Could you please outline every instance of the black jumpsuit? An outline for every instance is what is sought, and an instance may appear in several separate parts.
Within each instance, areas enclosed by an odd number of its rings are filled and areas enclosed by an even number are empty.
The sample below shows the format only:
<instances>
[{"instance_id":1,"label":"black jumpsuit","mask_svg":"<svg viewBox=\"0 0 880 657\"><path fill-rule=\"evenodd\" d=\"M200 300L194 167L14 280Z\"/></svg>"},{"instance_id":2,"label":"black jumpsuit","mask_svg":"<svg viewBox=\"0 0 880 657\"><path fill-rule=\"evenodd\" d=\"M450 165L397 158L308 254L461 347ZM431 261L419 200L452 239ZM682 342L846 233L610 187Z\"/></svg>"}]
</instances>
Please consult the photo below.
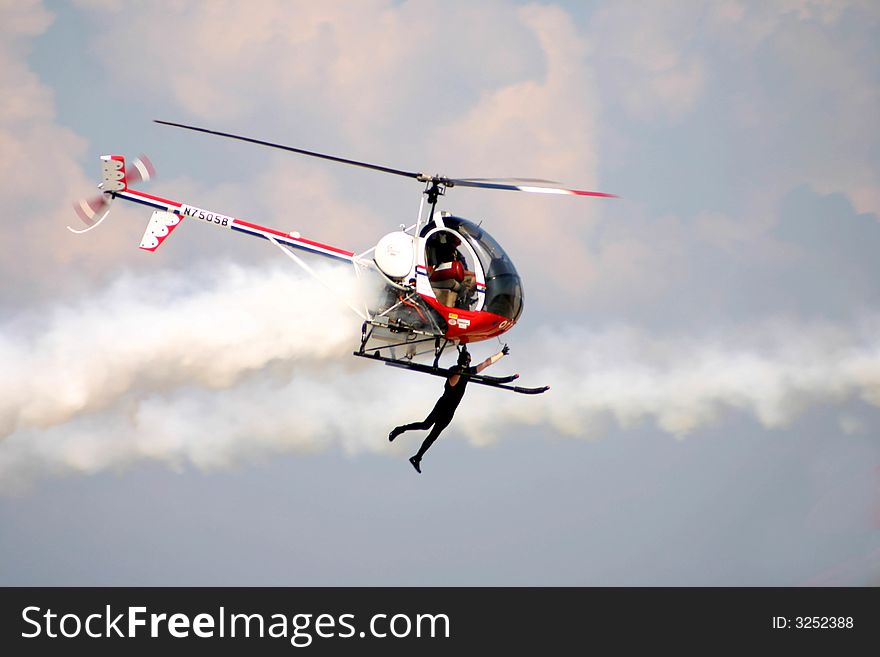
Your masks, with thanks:
<instances>
[{"instance_id":1,"label":"black jumpsuit","mask_svg":"<svg viewBox=\"0 0 880 657\"><path fill-rule=\"evenodd\" d=\"M412 430L425 430L433 425L432 430L426 438L414 458L419 461L434 442L442 431L450 424L455 412L463 397L468 380L468 375L477 373L475 367L464 368L457 365L450 369L449 376L445 382L443 394L438 400L431 412L423 422L417 422L397 427L393 433L397 434ZM449 378L457 374L459 375L458 383L454 386L450 385Z\"/></svg>"}]
</instances>

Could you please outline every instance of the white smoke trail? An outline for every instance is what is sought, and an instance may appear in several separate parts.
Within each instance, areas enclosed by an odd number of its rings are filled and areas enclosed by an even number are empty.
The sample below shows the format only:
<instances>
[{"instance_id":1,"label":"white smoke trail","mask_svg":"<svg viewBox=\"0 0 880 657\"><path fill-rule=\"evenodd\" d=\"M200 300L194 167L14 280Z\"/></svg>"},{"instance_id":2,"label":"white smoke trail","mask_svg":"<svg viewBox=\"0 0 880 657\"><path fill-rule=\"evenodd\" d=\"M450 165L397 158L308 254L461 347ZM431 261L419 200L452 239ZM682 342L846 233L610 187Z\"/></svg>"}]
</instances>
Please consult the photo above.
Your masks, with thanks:
<instances>
[{"instance_id":1,"label":"white smoke trail","mask_svg":"<svg viewBox=\"0 0 880 657\"><path fill-rule=\"evenodd\" d=\"M501 398L490 409L482 405L469 406L461 422L472 442L479 444L499 438L505 427L518 424L548 424L561 434L586 437L600 434L611 420L624 428L649 420L662 430L679 437L716 422L728 411L743 411L755 417L767 429L784 427L811 405L841 402L855 398L880 407L880 321L874 318L842 327L820 322L810 325L777 319L711 336L682 338L659 338L630 328L618 327L596 332L581 330L559 335L548 332L533 345L528 370L530 378L553 383L546 404L517 403L515 399Z\"/></svg>"},{"instance_id":2,"label":"white smoke trail","mask_svg":"<svg viewBox=\"0 0 880 657\"><path fill-rule=\"evenodd\" d=\"M281 269L257 270L225 265L196 273L158 273L148 278L121 277L111 288L78 305L52 308L42 320L31 320L28 335L23 336L20 326L3 327L0 337L0 355L4 364L0 382L0 438L26 428L46 428L111 406L125 396L142 396L152 391L166 391L189 384L222 389L275 361L327 358L339 353L358 325L357 318L319 283ZM352 296L353 272L335 270L323 272L332 278L343 295Z\"/></svg>"},{"instance_id":3,"label":"white smoke trail","mask_svg":"<svg viewBox=\"0 0 880 657\"><path fill-rule=\"evenodd\" d=\"M228 266L199 274L165 274L147 279L127 278L82 304L55 309L21 338L21 321L3 327L0 349L4 366L0 383L0 487L7 488L50 473L95 472L145 459L210 468L263 458L282 451L340 448L351 454L367 450L409 454L418 438L389 446L385 436L392 425L424 417L440 391L442 380L356 361L348 355L357 343L359 320L320 285L284 270L257 270ZM880 406L880 320L840 325L772 321L709 336L664 338L622 326L597 331L575 328L512 339L512 355L488 373L522 372L524 385L552 384L545 396L528 397L472 386L448 434L465 435L474 446L492 442L516 427L530 426L578 437L596 437L610 422L625 427L649 421L678 437L720 420L727 411L747 412L768 428L782 427L810 405L857 398ZM474 345L475 361L489 354L495 345Z\"/></svg>"}]
</instances>

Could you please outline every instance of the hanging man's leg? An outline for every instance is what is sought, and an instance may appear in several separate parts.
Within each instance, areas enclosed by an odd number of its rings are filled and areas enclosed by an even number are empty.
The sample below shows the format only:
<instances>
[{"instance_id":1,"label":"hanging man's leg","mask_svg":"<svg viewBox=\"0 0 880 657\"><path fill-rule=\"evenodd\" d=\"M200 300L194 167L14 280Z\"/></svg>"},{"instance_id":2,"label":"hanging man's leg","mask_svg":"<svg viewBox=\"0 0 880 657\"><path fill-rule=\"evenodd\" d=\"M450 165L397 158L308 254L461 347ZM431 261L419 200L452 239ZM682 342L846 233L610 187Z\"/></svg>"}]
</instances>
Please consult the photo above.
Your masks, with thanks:
<instances>
[{"instance_id":1,"label":"hanging man's leg","mask_svg":"<svg viewBox=\"0 0 880 657\"><path fill-rule=\"evenodd\" d=\"M437 439L442 431L448 426L452 419L452 414L440 416L434 423L433 428L422 444L417 453L412 457L409 460L417 472L421 473L420 466L421 459L425 453Z\"/></svg>"},{"instance_id":2,"label":"hanging man's leg","mask_svg":"<svg viewBox=\"0 0 880 657\"><path fill-rule=\"evenodd\" d=\"M393 429L389 434L389 441L393 441L397 436L407 431L414 430L426 430L434 424L438 414L438 409L439 399L438 402L424 421L398 426Z\"/></svg>"},{"instance_id":3,"label":"hanging man's leg","mask_svg":"<svg viewBox=\"0 0 880 657\"><path fill-rule=\"evenodd\" d=\"M426 419L425 421L408 424L395 427L389 434L388 438L391 442L399 435L407 431L414 430L425 430L431 427L433 422Z\"/></svg>"}]
</instances>

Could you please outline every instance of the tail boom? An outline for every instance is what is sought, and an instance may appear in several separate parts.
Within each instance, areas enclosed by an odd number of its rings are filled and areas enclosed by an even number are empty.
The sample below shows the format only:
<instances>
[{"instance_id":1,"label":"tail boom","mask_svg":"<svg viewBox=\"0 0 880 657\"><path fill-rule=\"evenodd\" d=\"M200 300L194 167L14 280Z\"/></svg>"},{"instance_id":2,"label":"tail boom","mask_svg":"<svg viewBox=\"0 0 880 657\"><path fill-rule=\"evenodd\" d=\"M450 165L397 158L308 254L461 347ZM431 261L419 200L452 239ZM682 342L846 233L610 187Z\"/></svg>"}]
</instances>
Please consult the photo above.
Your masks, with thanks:
<instances>
[{"instance_id":1,"label":"tail boom","mask_svg":"<svg viewBox=\"0 0 880 657\"><path fill-rule=\"evenodd\" d=\"M187 217L222 228L265 239L273 239L287 246L347 262L352 262L355 256L353 252L304 238L297 232L283 232L216 212L146 193L129 188L114 193L117 198L148 206L164 214L154 213L143 239L140 248L153 252L179 223L183 219ZM168 213L178 219L175 223ZM162 234L164 226L169 232Z\"/></svg>"}]
</instances>

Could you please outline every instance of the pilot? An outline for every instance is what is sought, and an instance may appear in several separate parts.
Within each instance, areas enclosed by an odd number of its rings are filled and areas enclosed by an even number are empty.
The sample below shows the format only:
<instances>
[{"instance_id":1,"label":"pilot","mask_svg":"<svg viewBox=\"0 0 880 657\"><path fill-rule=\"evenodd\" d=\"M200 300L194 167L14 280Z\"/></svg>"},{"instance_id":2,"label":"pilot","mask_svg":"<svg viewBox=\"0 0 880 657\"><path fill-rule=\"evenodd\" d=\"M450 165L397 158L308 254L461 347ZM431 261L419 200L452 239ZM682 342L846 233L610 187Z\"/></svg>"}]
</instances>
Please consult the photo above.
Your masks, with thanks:
<instances>
[{"instance_id":1,"label":"pilot","mask_svg":"<svg viewBox=\"0 0 880 657\"><path fill-rule=\"evenodd\" d=\"M445 231L437 234L433 240L434 255L437 265L431 270L430 281L439 302L448 307L457 307L460 300L466 307L472 301L471 297L475 289L476 278L474 272L467 269L464 256L458 249L461 243L458 237Z\"/></svg>"},{"instance_id":2,"label":"pilot","mask_svg":"<svg viewBox=\"0 0 880 657\"><path fill-rule=\"evenodd\" d=\"M450 423L458 406L462 399L470 376L479 373L509 353L509 347L505 344L500 352L488 358L475 367L470 367L471 357L465 346L461 348L458 359L457 365L450 368L448 376L444 385L444 391L427 418L423 421L395 427L389 434L389 441L393 441L401 433L411 430L424 430L433 427L416 454L408 459L417 472L421 473L420 464L422 457L435 441L439 435Z\"/></svg>"}]
</instances>

